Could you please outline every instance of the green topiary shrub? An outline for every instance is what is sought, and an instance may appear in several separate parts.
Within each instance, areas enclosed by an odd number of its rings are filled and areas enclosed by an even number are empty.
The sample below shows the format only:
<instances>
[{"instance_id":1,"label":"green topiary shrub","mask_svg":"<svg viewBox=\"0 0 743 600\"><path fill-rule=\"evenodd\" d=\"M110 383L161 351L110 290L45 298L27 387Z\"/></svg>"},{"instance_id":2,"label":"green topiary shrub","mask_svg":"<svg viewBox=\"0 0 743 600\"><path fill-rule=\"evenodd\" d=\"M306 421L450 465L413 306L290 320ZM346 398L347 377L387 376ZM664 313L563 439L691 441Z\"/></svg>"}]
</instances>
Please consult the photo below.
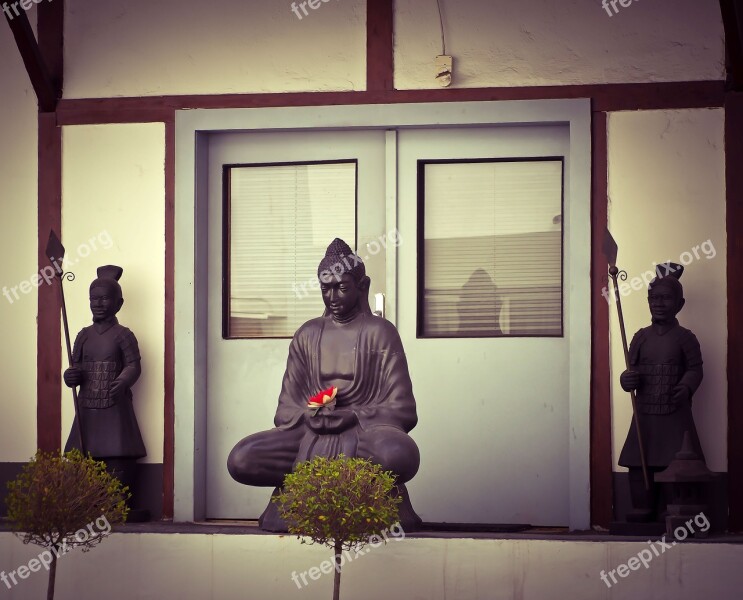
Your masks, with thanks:
<instances>
[{"instance_id":1,"label":"green topiary shrub","mask_svg":"<svg viewBox=\"0 0 743 600\"><path fill-rule=\"evenodd\" d=\"M107 472L105 463L83 456L79 450L73 450L63 455L39 452L23 469L16 479L8 483L9 493L7 497L8 517L24 544L33 543L46 548L37 561L49 571L48 600L53 600L58 557L76 547L88 551L103 540L111 531L111 526L124 522L128 513L126 502L130 495L120 481Z\"/></svg>"},{"instance_id":2,"label":"green topiary shrub","mask_svg":"<svg viewBox=\"0 0 743 600\"><path fill-rule=\"evenodd\" d=\"M358 550L368 543L370 537L377 535L396 523L401 499L393 494L395 480L394 473L382 471L381 467L366 459L341 457L334 458L318 457L298 465L293 472L285 477L283 491L272 499L278 503L279 513L287 523L290 533L296 535L305 543L307 537L314 543L326 545L334 549L335 559L335 570L333 599L338 600L341 574L341 551L353 549Z\"/></svg>"}]
</instances>

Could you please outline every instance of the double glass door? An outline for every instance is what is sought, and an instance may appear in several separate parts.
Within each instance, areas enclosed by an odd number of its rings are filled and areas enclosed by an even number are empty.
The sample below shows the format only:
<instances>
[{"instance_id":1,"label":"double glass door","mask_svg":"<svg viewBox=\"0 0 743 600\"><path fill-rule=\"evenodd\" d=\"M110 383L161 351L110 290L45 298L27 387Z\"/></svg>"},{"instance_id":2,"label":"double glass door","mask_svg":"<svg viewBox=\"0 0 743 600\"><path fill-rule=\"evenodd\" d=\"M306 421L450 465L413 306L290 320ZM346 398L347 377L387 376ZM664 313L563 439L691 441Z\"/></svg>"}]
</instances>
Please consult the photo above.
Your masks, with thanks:
<instances>
[{"instance_id":1,"label":"double glass door","mask_svg":"<svg viewBox=\"0 0 743 600\"><path fill-rule=\"evenodd\" d=\"M332 238L343 237L363 258L372 281L372 309L387 296L386 315L397 325L405 347L420 421L411 434L421 450L421 471L408 485L414 507L424 521L564 525L569 523L569 369L568 274L562 266L570 235L569 174L569 129L558 125L525 127L481 127L462 129L341 130L301 132L212 134L209 146L207 395L206 508L208 518L255 519L263 512L272 490L242 486L231 479L225 466L229 452L242 437L272 427L291 335L303 321L322 314L323 307L316 281L316 267Z\"/></svg>"}]
</instances>

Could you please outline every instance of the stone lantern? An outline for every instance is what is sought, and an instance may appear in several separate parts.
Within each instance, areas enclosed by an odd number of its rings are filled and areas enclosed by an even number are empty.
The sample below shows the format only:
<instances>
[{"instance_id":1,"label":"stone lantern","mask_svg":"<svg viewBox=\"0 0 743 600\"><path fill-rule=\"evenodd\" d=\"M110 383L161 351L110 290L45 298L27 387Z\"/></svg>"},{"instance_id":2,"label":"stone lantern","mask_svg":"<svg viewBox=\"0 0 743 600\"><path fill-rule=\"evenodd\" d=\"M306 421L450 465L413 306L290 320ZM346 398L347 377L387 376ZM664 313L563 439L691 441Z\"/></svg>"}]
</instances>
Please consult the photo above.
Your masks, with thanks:
<instances>
[{"instance_id":1,"label":"stone lantern","mask_svg":"<svg viewBox=\"0 0 743 600\"><path fill-rule=\"evenodd\" d=\"M666 527L667 535L672 536L677 529L681 528L697 537L706 537L707 530L703 532L688 525L688 521L710 509L706 501L706 489L715 478L714 474L706 466L705 462L697 455L692 446L689 432L685 431L682 447L668 467L663 471L655 475L654 480L659 483L669 484L671 492L670 500L667 506Z\"/></svg>"}]
</instances>

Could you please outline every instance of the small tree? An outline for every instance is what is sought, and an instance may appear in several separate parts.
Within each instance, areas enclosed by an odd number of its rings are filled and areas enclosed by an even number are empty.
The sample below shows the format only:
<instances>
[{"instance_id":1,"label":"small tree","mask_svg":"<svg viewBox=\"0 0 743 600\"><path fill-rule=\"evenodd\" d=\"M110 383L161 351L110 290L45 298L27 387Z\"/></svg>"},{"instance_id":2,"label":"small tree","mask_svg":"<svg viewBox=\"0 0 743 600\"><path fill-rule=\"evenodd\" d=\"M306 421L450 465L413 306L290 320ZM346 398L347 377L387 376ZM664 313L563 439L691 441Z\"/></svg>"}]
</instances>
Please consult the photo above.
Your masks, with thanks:
<instances>
[{"instance_id":1,"label":"small tree","mask_svg":"<svg viewBox=\"0 0 743 600\"><path fill-rule=\"evenodd\" d=\"M341 554L342 550L359 549L367 544L370 537L380 533L397 521L400 498L392 494L395 484L394 474L367 459L340 457L334 458L318 457L298 465L294 471L286 476L282 492L273 499L278 505L280 515L287 522L290 533L296 535L305 543L305 538L310 538L312 542L325 545L334 549L335 570L333 600L339 600L341 569Z\"/></svg>"},{"instance_id":2,"label":"small tree","mask_svg":"<svg viewBox=\"0 0 743 600\"><path fill-rule=\"evenodd\" d=\"M16 479L8 483L9 493L7 497L8 517L17 533L25 544L34 543L47 549L44 554L48 555L49 563L42 561L49 571L47 600L53 600L56 576L57 558L74 547L80 547L86 553L111 532L111 526L125 521L128 513L126 502L130 496L126 487L106 470L106 464L85 456L78 450L73 450L63 455L39 452L23 469ZM107 530L93 532L92 523L101 529L106 526Z\"/></svg>"}]
</instances>

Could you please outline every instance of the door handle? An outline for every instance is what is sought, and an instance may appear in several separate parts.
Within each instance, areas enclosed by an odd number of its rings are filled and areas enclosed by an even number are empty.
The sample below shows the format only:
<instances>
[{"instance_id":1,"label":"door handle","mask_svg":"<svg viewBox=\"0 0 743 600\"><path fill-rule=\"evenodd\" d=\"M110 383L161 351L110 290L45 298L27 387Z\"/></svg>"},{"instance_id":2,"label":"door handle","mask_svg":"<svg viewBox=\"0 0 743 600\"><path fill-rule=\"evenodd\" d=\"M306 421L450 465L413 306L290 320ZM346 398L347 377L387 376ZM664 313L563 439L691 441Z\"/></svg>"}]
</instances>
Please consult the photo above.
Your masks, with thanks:
<instances>
[{"instance_id":1,"label":"door handle","mask_svg":"<svg viewBox=\"0 0 743 600\"><path fill-rule=\"evenodd\" d=\"M385 293L375 293L375 306L373 314L380 317L385 318Z\"/></svg>"}]
</instances>

